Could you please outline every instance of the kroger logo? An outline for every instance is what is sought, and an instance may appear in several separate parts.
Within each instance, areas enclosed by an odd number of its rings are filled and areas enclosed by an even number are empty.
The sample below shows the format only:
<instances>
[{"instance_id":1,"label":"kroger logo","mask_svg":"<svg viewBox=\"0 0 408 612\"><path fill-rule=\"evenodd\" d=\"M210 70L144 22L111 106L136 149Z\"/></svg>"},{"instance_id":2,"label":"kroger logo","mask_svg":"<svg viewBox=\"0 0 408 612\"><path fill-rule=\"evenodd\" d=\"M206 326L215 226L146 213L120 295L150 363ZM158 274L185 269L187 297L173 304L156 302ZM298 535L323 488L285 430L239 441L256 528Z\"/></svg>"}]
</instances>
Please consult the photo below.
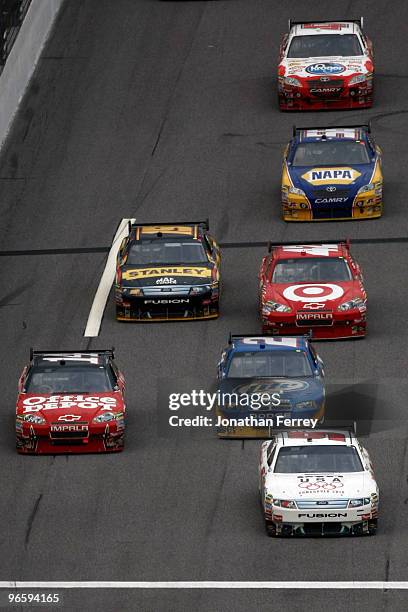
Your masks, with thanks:
<instances>
[{"instance_id":1,"label":"kroger logo","mask_svg":"<svg viewBox=\"0 0 408 612\"><path fill-rule=\"evenodd\" d=\"M306 71L310 74L316 75L327 74L337 74L342 73L346 69L343 65L336 63L328 63L324 62L320 63L312 64L306 67Z\"/></svg>"}]
</instances>

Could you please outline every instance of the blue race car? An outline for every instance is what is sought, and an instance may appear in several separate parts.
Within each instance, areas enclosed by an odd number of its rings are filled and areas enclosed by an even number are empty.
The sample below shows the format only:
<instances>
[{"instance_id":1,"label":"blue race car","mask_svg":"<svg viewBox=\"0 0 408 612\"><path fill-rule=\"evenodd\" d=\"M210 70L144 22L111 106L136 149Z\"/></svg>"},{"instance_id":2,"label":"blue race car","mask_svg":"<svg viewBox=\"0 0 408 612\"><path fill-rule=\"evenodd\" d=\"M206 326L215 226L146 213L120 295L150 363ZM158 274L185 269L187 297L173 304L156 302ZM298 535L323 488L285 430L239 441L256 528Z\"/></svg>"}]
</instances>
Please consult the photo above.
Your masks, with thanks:
<instances>
[{"instance_id":1,"label":"blue race car","mask_svg":"<svg viewBox=\"0 0 408 612\"><path fill-rule=\"evenodd\" d=\"M293 127L293 136L284 153L282 181L282 212L284 221L306 221L363 219L380 217L383 209L383 179L381 167L381 151L372 138L370 125L349 126L302 128Z\"/></svg>"},{"instance_id":2,"label":"blue race car","mask_svg":"<svg viewBox=\"0 0 408 612\"><path fill-rule=\"evenodd\" d=\"M273 434L272 429L288 426L286 419L294 420L291 425L299 427L308 427L307 419L314 419L321 424L324 417L325 395L323 379L324 373L322 360L316 353L307 336L281 337L265 337L241 335L229 337L229 343L223 352L218 367L218 402L216 410L218 437L239 437L268 438Z\"/></svg>"}]
</instances>

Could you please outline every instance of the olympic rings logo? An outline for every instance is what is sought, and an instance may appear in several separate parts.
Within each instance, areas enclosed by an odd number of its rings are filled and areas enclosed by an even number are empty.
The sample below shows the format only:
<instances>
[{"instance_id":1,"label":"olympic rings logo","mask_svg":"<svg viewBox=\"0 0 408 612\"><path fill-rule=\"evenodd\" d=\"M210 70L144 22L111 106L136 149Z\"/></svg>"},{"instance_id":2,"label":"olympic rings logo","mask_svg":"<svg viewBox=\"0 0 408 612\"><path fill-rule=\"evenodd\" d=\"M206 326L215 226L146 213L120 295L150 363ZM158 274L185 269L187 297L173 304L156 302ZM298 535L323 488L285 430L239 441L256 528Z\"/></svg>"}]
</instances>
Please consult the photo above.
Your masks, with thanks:
<instances>
[{"instance_id":1,"label":"olympic rings logo","mask_svg":"<svg viewBox=\"0 0 408 612\"><path fill-rule=\"evenodd\" d=\"M316 491L322 489L327 491L331 491L345 486L342 482L335 482L337 483L331 482L332 483L325 482L321 483L315 482L303 482L298 484L299 488L306 489L312 491Z\"/></svg>"}]
</instances>

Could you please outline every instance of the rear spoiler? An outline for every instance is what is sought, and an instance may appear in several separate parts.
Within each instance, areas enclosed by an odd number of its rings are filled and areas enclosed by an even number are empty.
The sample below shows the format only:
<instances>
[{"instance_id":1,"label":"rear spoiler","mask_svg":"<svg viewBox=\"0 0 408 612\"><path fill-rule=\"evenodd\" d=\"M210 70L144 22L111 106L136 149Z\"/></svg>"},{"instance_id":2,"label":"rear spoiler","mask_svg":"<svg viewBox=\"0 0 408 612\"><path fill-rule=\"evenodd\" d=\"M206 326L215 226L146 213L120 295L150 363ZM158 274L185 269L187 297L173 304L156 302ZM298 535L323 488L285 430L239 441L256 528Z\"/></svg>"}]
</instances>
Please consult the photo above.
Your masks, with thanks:
<instances>
[{"instance_id":1,"label":"rear spoiler","mask_svg":"<svg viewBox=\"0 0 408 612\"><path fill-rule=\"evenodd\" d=\"M364 19L361 17L357 19L350 19L328 20L304 20L300 21L289 19L288 21L289 31L293 26L298 25L309 24L313 24L338 23L355 23L359 26L362 31L363 29Z\"/></svg>"},{"instance_id":2,"label":"rear spoiler","mask_svg":"<svg viewBox=\"0 0 408 612\"><path fill-rule=\"evenodd\" d=\"M272 241L268 241L267 245L269 254L274 248L281 246L306 246L311 245L315 246L326 245L343 245L349 250L350 248L351 240L347 238L348 239L333 240L333 239L325 241L296 241L273 243Z\"/></svg>"},{"instance_id":3,"label":"rear spoiler","mask_svg":"<svg viewBox=\"0 0 408 612\"><path fill-rule=\"evenodd\" d=\"M258 333L254 334L232 334L230 331L228 340L228 344L231 345L234 339L243 338L247 338L262 339L269 336L266 336ZM303 338L310 340L312 339L312 330L310 330L307 333L290 336L289 337ZM284 341L285 337L279 336L270 336L275 339L280 338Z\"/></svg>"},{"instance_id":4,"label":"rear spoiler","mask_svg":"<svg viewBox=\"0 0 408 612\"><path fill-rule=\"evenodd\" d=\"M326 423L322 423L320 427L319 423L316 428L311 429L307 429L295 427L277 428L273 430L276 434L274 436L282 434L282 441L284 446L284 441L283 432L299 432L310 433L311 439L314 432L325 433L340 433L344 434L348 431L350 444L353 440L351 435L356 435L357 431L357 425L356 421L346 421L344 422L339 422L335 425L327 425Z\"/></svg>"},{"instance_id":5,"label":"rear spoiler","mask_svg":"<svg viewBox=\"0 0 408 612\"><path fill-rule=\"evenodd\" d=\"M144 223L134 222L133 224L129 220L129 233L132 228L138 227L149 226L167 226L165 225L172 226L184 225L193 226L203 226L207 230L209 230L209 219L207 218L206 220L194 221L186 221L156 222Z\"/></svg>"},{"instance_id":6,"label":"rear spoiler","mask_svg":"<svg viewBox=\"0 0 408 612\"><path fill-rule=\"evenodd\" d=\"M48 355L67 355L78 354L85 355L89 354L106 355L113 359L114 357L115 348L113 347L109 349L81 350L83 349L67 350L62 350L58 351L54 350L49 351L41 350L35 350L30 346L30 361L32 361L35 356Z\"/></svg>"},{"instance_id":7,"label":"rear spoiler","mask_svg":"<svg viewBox=\"0 0 408 612\"><path fill-rule=\"evenodd\" d=\"M293 125L292 130L292 135L296 137L296 133L302 130L326 130L345 129L349 128L350 129L362 129L367 131L367 133L371 133L371 123L369 122L366 124L354 124L346 125L324 126L316 126L298 127L295 125Z\"/></svg>"}]
</instances>

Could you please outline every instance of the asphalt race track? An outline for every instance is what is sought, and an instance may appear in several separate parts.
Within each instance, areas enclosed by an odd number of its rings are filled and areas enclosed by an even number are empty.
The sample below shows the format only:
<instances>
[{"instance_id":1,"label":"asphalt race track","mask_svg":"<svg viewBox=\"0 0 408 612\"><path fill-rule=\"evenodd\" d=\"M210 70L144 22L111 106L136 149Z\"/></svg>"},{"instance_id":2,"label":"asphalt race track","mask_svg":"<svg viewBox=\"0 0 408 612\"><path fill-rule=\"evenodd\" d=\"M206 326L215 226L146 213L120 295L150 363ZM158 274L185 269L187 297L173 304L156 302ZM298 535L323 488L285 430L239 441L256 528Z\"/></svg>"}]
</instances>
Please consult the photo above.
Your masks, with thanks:
<instances>
[{"instance_id":1,"label":"asphalt race track","mask_svg":"<svg viewBox=\"0 0 408 612\"><path fill-rule=\"evenodd\" d=\"M408 4L404 1L337 0L330 9L326 0L235 0L171 2L132 0L72 0L65 3L0 159L0 251L108 246L121 218L136 217L138 221L164 221L209 218L211 231L220 242L407 238L406 172L408 168L408 105L407 38ZM408 241L356 244L353 251L363 268L369 297L369 335L365 340L322 343L316 345L326 364L327 381L357 383L375 380L382 401L391 403L401 416L397 423L376 430L364 441L372 456L382 496L379 531L375 538L270 539L265 534L257 493L258 441L220 441L207 430L184 436L158 434L157 395L166 378L204 376L210 383L229 331L249 333L260 331L256 307L258 267L265 248L245 246L225 249L223 256L224 293L220 320L209 322L133 325L115 323L112 297L108 303L99 338L86 339L82 335L105 262L104 253L1 256L0 326L3 400L1 405L0 466L0 580L359 580L406 580L408 575L408 386L407 365ZM23 457L15 453L13 419L17 380L31 346L41 349L107 348L114 345L127 381L128 426L126 451L120 455ZM376 221L286 225L279 218L281 154L293 124L304 125L368 122L384 153L385 217ZM286 30L288 18L305 19L354 18L362 15L375 47L376 71L375 107L367 111L280 114L277 108L275 71L280 33ZM229 611L290 609L294 612L330 606L331 610L407 610L408 599L405 591L120 590L62 592L66 610Z\"/></svg>"}]
</instances>

